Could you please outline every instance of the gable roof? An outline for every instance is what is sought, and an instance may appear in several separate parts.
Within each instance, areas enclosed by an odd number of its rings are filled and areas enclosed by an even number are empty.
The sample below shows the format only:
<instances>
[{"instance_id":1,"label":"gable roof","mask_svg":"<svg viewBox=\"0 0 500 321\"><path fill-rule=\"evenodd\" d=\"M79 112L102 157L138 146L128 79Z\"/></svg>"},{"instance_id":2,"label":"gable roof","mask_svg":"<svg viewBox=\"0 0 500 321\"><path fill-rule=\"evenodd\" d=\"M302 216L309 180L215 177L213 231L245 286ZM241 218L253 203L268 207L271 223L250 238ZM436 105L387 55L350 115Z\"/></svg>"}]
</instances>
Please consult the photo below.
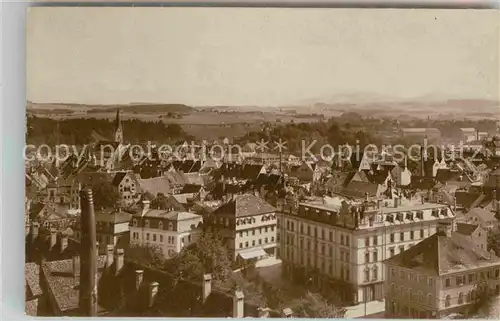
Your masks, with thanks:
<instances>
[{"instance_id":1,"label":"gable roof","mask_svg":"<svg viewBox=\"0 0 500 321\"><path fill-rule=\"evenodd\" d=\"M237 217L253 216L261 214L274 212L275 208L261 198L256 196L253 194L244 194L240 195L235 195L232 200L224 204L215 210L214 210L213 214L231 214Z\"/></svg>"},{"instance_id":2,"label":"gable roof","mask_svg":"<svg viewBox=\"0 0 500 321\"><path fill-rule=\"evenodd\" d=\"M453 231L450 237L437 233L424 240L405 251L393 257L386 260L387 263L438 276L487 265L496 264L500 264L500 259L493 254L486 251L470 242L465 235Z\"/></svg>"},{"instance_id":3,"label":"gable roof","mask_svg":"<svg viewBox=\"0 0 500 321\"><path fill-rule=\"evenodd\" d=\"M180 194L191 193L198 193L201 191L202 187L201 185L191 184L186 184L182 189L180 192Z\"/></svg>"}]
</instances>

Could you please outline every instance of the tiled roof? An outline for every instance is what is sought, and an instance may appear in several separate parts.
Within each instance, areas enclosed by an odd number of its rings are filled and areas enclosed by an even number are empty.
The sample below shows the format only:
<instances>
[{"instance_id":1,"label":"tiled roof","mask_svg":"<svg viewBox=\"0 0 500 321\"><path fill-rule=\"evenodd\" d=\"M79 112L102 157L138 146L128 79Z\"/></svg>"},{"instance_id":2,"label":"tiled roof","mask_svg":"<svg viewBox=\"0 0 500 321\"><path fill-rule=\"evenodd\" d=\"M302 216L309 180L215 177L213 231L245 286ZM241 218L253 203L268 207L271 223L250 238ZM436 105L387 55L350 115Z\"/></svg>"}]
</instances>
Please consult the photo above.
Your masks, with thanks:
<instances>
[{"instance_id":1,"label":"tiled roof","mask_svg":"<svg viewBox=\"0 0 500 321\"><path fill-rule=\"evenodd\" d=\"M466 217L468 217L472 216L477 217L485 222L496 220L494 212L481 208L472 208L466 215Z\"/></svg>"},{"instance_id":2,"label":"tiled roof","mask_svg":"<svg viewBox=\"0 0 500 321\"><path fill-rule=\"evenodd\" d=\"M341 189L341 193L349 196L358 197L365 197L367 192L369 197L373 197L377 196L377 193L379 189L379 184L355 181L351 181L347 186Z\"/></svg>"},{"instance_id":3,"label":"tiled roof","mask_svg":"<svg viewBox=\"0 0 500 321\"><path fill-rule=\"evenodd\" d=\"M256 196L252 194L245 194L241 195L235 195L233 199L225 204L216 209L212 214L231 214L236 217L240 217L257 215L261 214L274 212L275 208L261 198Z\"/></svg>"},{"instance_id":4,"label":"tiled roof","mask_svg":"<svg viewBox=\"0 0 500 321\"><path fill-rule=\"evenodd\" d=\"M112 174L110 174L102 172L82 172L77 175L78 180L84 185L89 186L90 186L97 184L106 183L111 183L113 178Z\"/></svg>"},{"instance_id":5,"label":"tiled roof","mask_svg":"<svg viewBox=\"0 0 500 321\"><path fill-rule=\"evenodd\" d=\"M469 224L465 223L457 223L457 232L464 235L470 236L478 227L478 225Z\"/></svg>"},{"instance_id":6,"label":"tiled roof","mask_svg":"<svg viewBox=\"0 0 500 321\"><path fill-rule=\"evenodd\" d=\"M121 211L109 210L102 210L104 211L100 211L96 212L95 218L96 222L101 222L114 223L116 224L121 223L130 222L132 215L132 214L125 212Z\"/></svg>"},{"instance_id":7,"label":"tiled roof","mask_svg":"<svg viewBox=\"0 0 500 321\"><path fill-rule=\"evenodd\" d=\"M61 311L72 310L78 308L79 302L79 290L74 283L74 278L72 274L73 268L73 263L71 259L56 261L48 262L42 262L42 268L44 269L44 273L47 279L48 285L55 299L56 303ZM98 279L101 275L106 261L106 256L98 256Z\"/></svg>"},{"instance_id":8,"label":"tiled roof","mask_svg":"<svg viewBox=\"0 0 500 321\"><path fill-rule=\"evenodd\" d=\"M183 176L187 184L202 185L205 183L203 178L202 175L201 175L197 173L184 173Z\"/></svg>"},{"instance_id":9,"label":"tiled roof","mask_svg":"<svg viewBox=\"0 0 500 321\"><path fill-rule=\"evenodd\" d=\"M32 296L37 296L42 294L43 292L41 287L39 283L39 266L35 263L25 263L25 277L27 285Z\"/></svg>"},{"instance_id":10,"label":"tiled roof","mask_svg":"<svg viewBox=\"0 0 500 321\"><path fill-rule=\"evenodd\" d=\"M116 173L113 179L112 183L114 186L118 186L126 175L127 175L127 172L119 172L117 173Z\"/></svg>"},{"instance_id":11,"label":"tiled roof","mask_svg":"<svg viewBox=\"0 0 500 321\"><path fill-rule=\"evenodd\" d=\"M470 242L466 236L453 231L450 237L437 233L422 241L416 245L401 253L385 261L386 262L418 271L441 276L445 274L473 268L495 264L500 265L500 259L494 255L477 246Z\"/></svg>"}]
</instances>

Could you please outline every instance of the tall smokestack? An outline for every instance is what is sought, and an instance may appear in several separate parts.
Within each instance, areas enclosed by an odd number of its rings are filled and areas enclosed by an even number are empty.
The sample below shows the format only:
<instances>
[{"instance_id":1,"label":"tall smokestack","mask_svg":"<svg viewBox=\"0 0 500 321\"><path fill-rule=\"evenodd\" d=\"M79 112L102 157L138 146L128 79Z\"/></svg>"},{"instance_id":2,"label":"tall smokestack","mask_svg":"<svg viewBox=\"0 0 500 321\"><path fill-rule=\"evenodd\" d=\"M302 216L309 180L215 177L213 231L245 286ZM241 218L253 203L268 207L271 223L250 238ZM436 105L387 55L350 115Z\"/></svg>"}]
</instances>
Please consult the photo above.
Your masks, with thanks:
<instances>
[{"instance_id":1,"label":"tall smokestack","mask_svg":"<svg viewBox=\"0 0 500 321\"><path fill-rule=\"evenodd\" d=\"M85 189L80 191L81 209L81 238L80 261L80 281L79 302L79 306L82 316L97 316L97 285L96 281L97 267L96 229L94 209L92 193L92 189Z\"/></svg>"},{"instance_id":2,"label":"tall smokestack","mask_svg":"<svg viewBox=\"0 0 500 321\"><path fill-rule=\"evenodd\" d=\"M421 146L420 152L421 160L421 177L425 177L425 151L424 146Z\"/></svg>"}]
</instances>

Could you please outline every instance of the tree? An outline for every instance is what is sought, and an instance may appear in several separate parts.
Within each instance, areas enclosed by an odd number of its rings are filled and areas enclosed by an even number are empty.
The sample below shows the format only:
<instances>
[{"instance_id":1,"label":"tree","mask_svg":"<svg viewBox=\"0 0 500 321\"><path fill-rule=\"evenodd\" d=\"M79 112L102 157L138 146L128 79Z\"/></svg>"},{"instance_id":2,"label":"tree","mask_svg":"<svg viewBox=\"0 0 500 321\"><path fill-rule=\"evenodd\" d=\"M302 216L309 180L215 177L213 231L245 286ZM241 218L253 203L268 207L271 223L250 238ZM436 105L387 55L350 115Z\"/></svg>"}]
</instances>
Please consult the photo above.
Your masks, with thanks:
<instances>
[{"instance_id":1,"label":"tree","mask_svg":"<svg viewBox=\"0 0 500 321\"><path fill-rule=\"evenodd\" d=\"M117 187L108 182L102 182L92 186L93 199L96 209L114 207L118 204L120 200L120 196Z\"/></svg>"},{"instance_id":2,"label":"tree","mask_svg":"<svg viewBox=\"0 0 500 321\"><path fill-rule=\"evenodd\" d=\"M186 278L200 281L205 273L211 273L214 280L224 281L228 280L232 272L231 267L231 261L227 251L220 238L212 233L204 232L196 242L181 250L181 252L170 260L167 261L165 265L166 270L178 277Z\"/></svg>"},{"instance_id":3,"label":"tree","mask_svg":"<svg viewBox=\"0 0 500 321\"><path fill-rule=\"evenodd\" d=\"M294 300L290 302L289 306L297 317L306 318L344 318L347 309L342 308L332 305L325 300L320 294L308 292L305 296L299 299Z\"/></svg>"},{"instance_id":4,"label":"tree","mask_svg":"<svg viewBox=\"0 0 500 321\"><path fill-rule=\"evenodd\" d=\"M160 247L151 244L147 245L132 244L125 250L125 255L127 259L133 262L159 269L163 267L165 261L164 256Z\"/></svg>"},{"instance_id":5,"label":"tree","mask_svg":"<svg viewBox=\"0 0 500 321\"><path fill-rule=\"evenodd\" d=\"M489 232L488 230L487 241L487 247L488 251L494 251L497 256L500 256L500 230L490 230Z\"/></svg>"}]
</instances>

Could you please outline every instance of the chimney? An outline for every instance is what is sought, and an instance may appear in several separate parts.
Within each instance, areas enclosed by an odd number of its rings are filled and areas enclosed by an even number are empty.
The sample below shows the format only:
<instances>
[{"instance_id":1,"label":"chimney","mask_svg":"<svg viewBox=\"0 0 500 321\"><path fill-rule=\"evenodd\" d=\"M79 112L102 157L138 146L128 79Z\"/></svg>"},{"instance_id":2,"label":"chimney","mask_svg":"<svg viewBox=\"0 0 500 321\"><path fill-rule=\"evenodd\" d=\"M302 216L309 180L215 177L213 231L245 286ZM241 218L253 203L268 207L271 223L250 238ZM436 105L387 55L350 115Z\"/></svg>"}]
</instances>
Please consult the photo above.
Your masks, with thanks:
<instances>
[{"instance_id":1,"label":"chimney","mask_svg":"<svg viewBox=\"0 0 500 321\"><path fill-rule=\"evenodd\" d=\"M399 205L399 197L395 197L394 200L394 206L396 209Z\"/></svg>"},{"instance_id":2,"label":"chimney","mask_svg":"<svg viewBox=\"0 0 500 321\"><path fill-rule=\"evenodd\" d=\"M91 317L97 315L97 286L96 282L97 270L96 235L96 226L94 209L92 191L91 189L86 189L81 191L80 190L81 212L81 234L80 267L79 307L81 315Z\"/></svg>"},{"instance_id":3,"label":"chimney","mask_svg":"<svg viewBox=\"0 0 500 321\"><path fill-rule=\"evenodd\" d=\"M425 203L424 199L424 195L421 195L421 204L424 204Z\"/></svg>"},{"instance_id":4,"label":"chimney","mask_svg":"<svg viewBox=\"0 0 500 321\"><path fill-rule=\"evenodd\" d=\"M453 229L453 223L450 221L440 221L437 226L436 233L441 236L450 237L452 237L451 236Z\"/></svg>"},{"instance_id":5,"label":"chimney","mask_svg":"<svg viewBox=\"0 0 500 321\"><path fill-rule=\"evenodd\" d=\"M425 146L421 146L420 152L421 156L421 177L425 177L425 162L424 158L426 158L424 154L425 154L424 147Z\"/></svg>"},{"instance_id":6,"label":"chimney","mask_svg":"<svg viewBox=\"0 0 500 321\"><path fill-rule=\"evenodd\" d=\"M148 302L148 306L151 307L153 306L158 292L159 284L158 282L153 282L149 284L149 293Z\"/></svg>"},{"instance_id":7,"label":"chimney","mask_svg":"<svg viewBox=\"0 0 500 321\"><path fill-rule=\"evenodd\" d=\"M141 215L143 216L149 211L150 207L150 201L148 200L143 200L142 203L143 204L142 213Z\"/></svg>"},{"instance_id":8,"label":"chimney","mask_svg":"<svg viewBox=\"0 0 500 321\"><path fill-rule=\"evenodd\" d=\"M211 274L204 274L203 281L202 289L203 293L203 298L202 296L203 302L205 302L208 297L211 293L211 284L212 278Z\"/></svg>"},{"instance_id":9,"label":"chimney","mask_svg":"<svg viewBox=\"0 0 500 321\"><path fill-rule=\"evenodd\" d=\"M51 228L50 229L50 242L49 246L51 251L56 244L57 240L57 232L55 228L53 227Z\"/></svg>"},{"instance_id":10,"label":"chimney","mask_svg":"<svg viewBox=\"0 0 500 321\"><path fill-rule=\"evenodd\" d=\"M74 255L72 258L72 269L73 283L74 287L77 287L79 285L80 271L80 258L78 255Z\"/></svg>"},{"instance_id":11,"label":"chimney","mask_svg":"<svg viewBox=\"0 0 500 321\"><path fill-rule=\"evenodd\" d=\"M39 223L37 222L32 222L31 227L31 241L34 242L35 242L38 237L39 231Z\"/></svg>"},{"instance_id":12,"label":"chimney","mask_svg":"<svg viewBox=\"0 0 500 321\"><path fill-rule=\"evenodd\" d=\"M243 318L244 316L244 296L243 292L237 290L234 294L233 299L233 318Z\"/></svg>"},{"instance_id":13,"label":"chimney","mask_svg":"<svg viewBox=\"0 0 500 321\"><path fill-rule=\"evenodd\" d=\"M144 271L142 270L136 270L135 273L135 286L136 290L139 290L143 281L143 277Z\"/></svg>"},{"instance_id":14,"label":"chimney","mask_svg":"<svg viewBox=\"0 0 500 321\"><path fill-rule=\"evenodd\" d=\"M365 192L365 201L369 202L368 201L369 199L369 195L368 192Z\"/></svg>"},{"instance_id":15,"label":"chimney","mask_svg":"<svg viewBox=\"0 0 500 321\"><path fill-rule=\"evenodd\" d=\"M120 248L115 251L115 274L117 274L120 272L124 265L124 250L121 248Z\"/></svg>"},{"instance_id":16,"label":"chimney","mask_svg":"<svg viewBox=\"0 0 500 321\"><path fill-rule=\"evenodd\" d=\"M60 251L61 253L65 251L68 245L68 235L64 233L62 233L60 239Z\"/></svg>"},{"instance_id":17,"label":"chimney","mask_svg":"<svg viewBox=\"0 0 500 321\"><path fill-rule=\"evenodd\" d=\"M108 267L108 268L113 264L114 254L114 246L111 244L110 244L106 246L106 267Z\"/></svg>"}]
</instances>

